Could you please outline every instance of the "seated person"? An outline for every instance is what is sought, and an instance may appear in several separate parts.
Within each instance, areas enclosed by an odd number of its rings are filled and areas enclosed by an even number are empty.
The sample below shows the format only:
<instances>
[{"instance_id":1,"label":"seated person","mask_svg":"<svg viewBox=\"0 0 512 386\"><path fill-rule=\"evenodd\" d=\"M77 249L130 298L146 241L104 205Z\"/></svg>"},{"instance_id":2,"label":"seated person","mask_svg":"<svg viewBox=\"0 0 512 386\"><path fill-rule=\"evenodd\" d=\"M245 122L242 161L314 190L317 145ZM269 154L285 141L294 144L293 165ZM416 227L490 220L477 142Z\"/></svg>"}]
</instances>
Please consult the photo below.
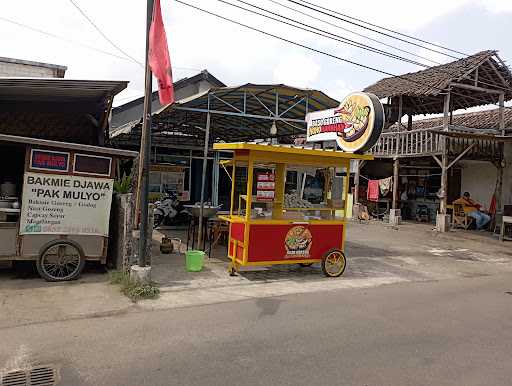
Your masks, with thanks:
<instances>
[{"instance_id":1,"label":"seated person","mask_svg":"<svg viewBox=\"0 0 512 386\"><path fill-rule=\"evenodd\" d=\"M463 196L452 203L455 204L459 204L464 205L464 210L467 216L474 218L476 221L476 228L479 230L483 229L490 221L490 216L482 211L481 210L482 206L470 198L470 192L464 192Z\"/></svg>"}]
</instances>

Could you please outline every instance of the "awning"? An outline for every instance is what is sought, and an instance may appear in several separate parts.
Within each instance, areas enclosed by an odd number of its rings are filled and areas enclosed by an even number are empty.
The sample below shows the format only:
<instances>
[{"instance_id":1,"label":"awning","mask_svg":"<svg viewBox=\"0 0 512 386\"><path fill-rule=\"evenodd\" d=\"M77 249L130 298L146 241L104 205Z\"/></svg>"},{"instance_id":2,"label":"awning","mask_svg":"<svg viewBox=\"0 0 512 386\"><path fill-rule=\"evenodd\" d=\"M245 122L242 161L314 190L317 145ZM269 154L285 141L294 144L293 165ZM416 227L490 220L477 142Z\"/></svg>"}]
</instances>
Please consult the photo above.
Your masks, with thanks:
<instances>
[{"instance_id":1,"label":"awning","mask_svg":"<svg viewBox=\"0 0 512 386\"><path fill-rule=\"evenodd\" d=\"M88 145L66 142L48 140L4 134L0 134L0 142L18 143L44 147L52 147L72 150L89 152L114 156L129 158L134 158L138 156L138 152L126 150L97 146Z\"/></svg>"},{"instance_id":2,"label":"awning","mask_svg":"<svg viewBox=\"0 0 512 386\"><path fill-rule=\"evenodd\" d=\"M60 101L71 102L78 102L97 101L106 97L113 97L127 87L128 81L106 81L84 80L74 80L58 78L0 78L0 100L17 100L43 102L56 102Z\"/></svg>"},{"instance_id":3,"label":"awning","mask_svg":"<svg viewBox=\"0 0 512 386\"><path fill-rule=\"evenodd\" d=\"M259 85L249 83L238 87L218 87L179 101L173 105L165 107L153 113L152 126L153 142L162 145L169 144L175 145L184 144L200 146L204 143L206 116L209 112L211 116L211 141L216 142L250 141L270 137L271 128L274 124L277 131L275 137L288 138L305 133L305 116L309 112L331 108L338 106L338 101L317 90L296 88L281 84ZM136 135L140 135L141 122L131 122L111 131L111 138L132 132Z\"/></svg>"}]
</instances>

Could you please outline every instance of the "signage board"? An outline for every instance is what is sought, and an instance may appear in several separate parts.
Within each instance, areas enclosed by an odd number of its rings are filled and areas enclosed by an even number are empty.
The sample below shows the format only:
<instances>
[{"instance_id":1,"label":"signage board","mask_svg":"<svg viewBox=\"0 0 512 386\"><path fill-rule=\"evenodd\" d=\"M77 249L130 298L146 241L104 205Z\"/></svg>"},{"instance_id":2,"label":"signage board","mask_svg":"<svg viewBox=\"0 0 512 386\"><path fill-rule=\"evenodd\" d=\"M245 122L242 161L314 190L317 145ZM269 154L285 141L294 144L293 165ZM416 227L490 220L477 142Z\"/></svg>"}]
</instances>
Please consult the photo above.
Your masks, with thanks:
<instances>
[{"instance_id":1,"label":"signage board","mask_svg":"<svg viewBox=\"0 0 512 386\"><path fill-rule=\"evenodd\" d=\"M20 235L35 234L55 234L108 236L109 221L114 179L53 174L25 172L24 178L20 224Z\"/></svg>"},{"instance_id":2,"label":"signage board","mask_svg":"<svg viewBox=\"0 0 512 386\"><path fill-rule=\"evenodd\" d=\"M384 114L384 109L378 98L374 95L369 93L356 92L350 94L343 100L338 108L325 110L309 113L306 118L307 124L307 142L322 142L335 140L340 148L344 151L349 152L363 152L369 150L377 141L382 131L385 119Z\"/></svg>"},{"instance_id":3,"label":"signage board","mask_svg":"<svg viewBox=\"0 0 512 386\"><path fill-rule=\"evenodd\" d=\"M258 173L256 175L257 186L256 190L256 201L273 201L275 197L275 177L274 173L268 172L264 172Z\"/></svg>"},{"instance_id":4,"label":"signage board","mask_svg":"<svg viewBox=\"0 0 512 386\"><path fill-rule=\"evenodd\" d=\"M31 153L30 166L31 169L49 171L66 172L68 171L70 154L66 152L61 152L45 150L32 149Z\"/></svg>"}]
</instances>

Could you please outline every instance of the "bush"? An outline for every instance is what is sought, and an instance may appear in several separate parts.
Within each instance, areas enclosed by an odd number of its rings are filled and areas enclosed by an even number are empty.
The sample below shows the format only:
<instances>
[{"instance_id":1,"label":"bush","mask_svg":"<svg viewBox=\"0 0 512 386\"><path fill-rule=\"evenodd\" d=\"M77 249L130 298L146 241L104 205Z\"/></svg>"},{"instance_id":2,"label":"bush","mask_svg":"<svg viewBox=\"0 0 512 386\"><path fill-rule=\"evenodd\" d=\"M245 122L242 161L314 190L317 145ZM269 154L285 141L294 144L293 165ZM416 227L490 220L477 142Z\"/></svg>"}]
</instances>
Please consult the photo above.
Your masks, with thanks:
<instances>
[{"instance_id":1,"label":"bush","mask_svg":"<svg viewBox=\"0 0 512 386\"><path fill-rule=\"evenodd\" d=\"M121 194L125 194L130 192L131 180L131 176L125 176L118 180L114 181L113 188L116 193Z\"/></svg>"},{"instance_id":2,"label":"bush","mask_svg":"<svg viewBox=\"0 0 512 386\"><path fill-rule=\"evenodd\" d=\"M142 299L154 299L158 297L160 292L159 288L153 283L145 284L140 283L131 279L127 273L120 271L112 271L110 274L110 278L111 284L121 285L121 292L133 301L135 302Z\"/></svg>"}]
</instances>

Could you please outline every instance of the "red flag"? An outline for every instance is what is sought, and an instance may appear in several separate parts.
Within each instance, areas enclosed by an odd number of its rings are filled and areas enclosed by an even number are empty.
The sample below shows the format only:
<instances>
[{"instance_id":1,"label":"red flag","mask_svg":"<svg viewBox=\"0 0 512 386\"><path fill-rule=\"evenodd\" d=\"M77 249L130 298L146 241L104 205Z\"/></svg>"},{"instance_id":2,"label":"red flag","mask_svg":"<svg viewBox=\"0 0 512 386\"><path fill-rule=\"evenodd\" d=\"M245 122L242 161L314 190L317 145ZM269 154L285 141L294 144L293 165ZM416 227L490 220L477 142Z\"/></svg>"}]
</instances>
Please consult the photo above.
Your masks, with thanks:
<instances>
[{"instance_id":1,"label":"red flag","mask_svg":"<svg viewBox=\"0 0 512 386\"><path fill-rule=\"evenodd\" d=\"M161 105L167 105L172 103L175 101L174 94L171 63L168 48L166 35L161 13L160 0L155 0L154 3L152 21L149 34L149 65L153 74L154 74L158 81L159 89L159 97Z\"/></svg>"}]
</instances>

